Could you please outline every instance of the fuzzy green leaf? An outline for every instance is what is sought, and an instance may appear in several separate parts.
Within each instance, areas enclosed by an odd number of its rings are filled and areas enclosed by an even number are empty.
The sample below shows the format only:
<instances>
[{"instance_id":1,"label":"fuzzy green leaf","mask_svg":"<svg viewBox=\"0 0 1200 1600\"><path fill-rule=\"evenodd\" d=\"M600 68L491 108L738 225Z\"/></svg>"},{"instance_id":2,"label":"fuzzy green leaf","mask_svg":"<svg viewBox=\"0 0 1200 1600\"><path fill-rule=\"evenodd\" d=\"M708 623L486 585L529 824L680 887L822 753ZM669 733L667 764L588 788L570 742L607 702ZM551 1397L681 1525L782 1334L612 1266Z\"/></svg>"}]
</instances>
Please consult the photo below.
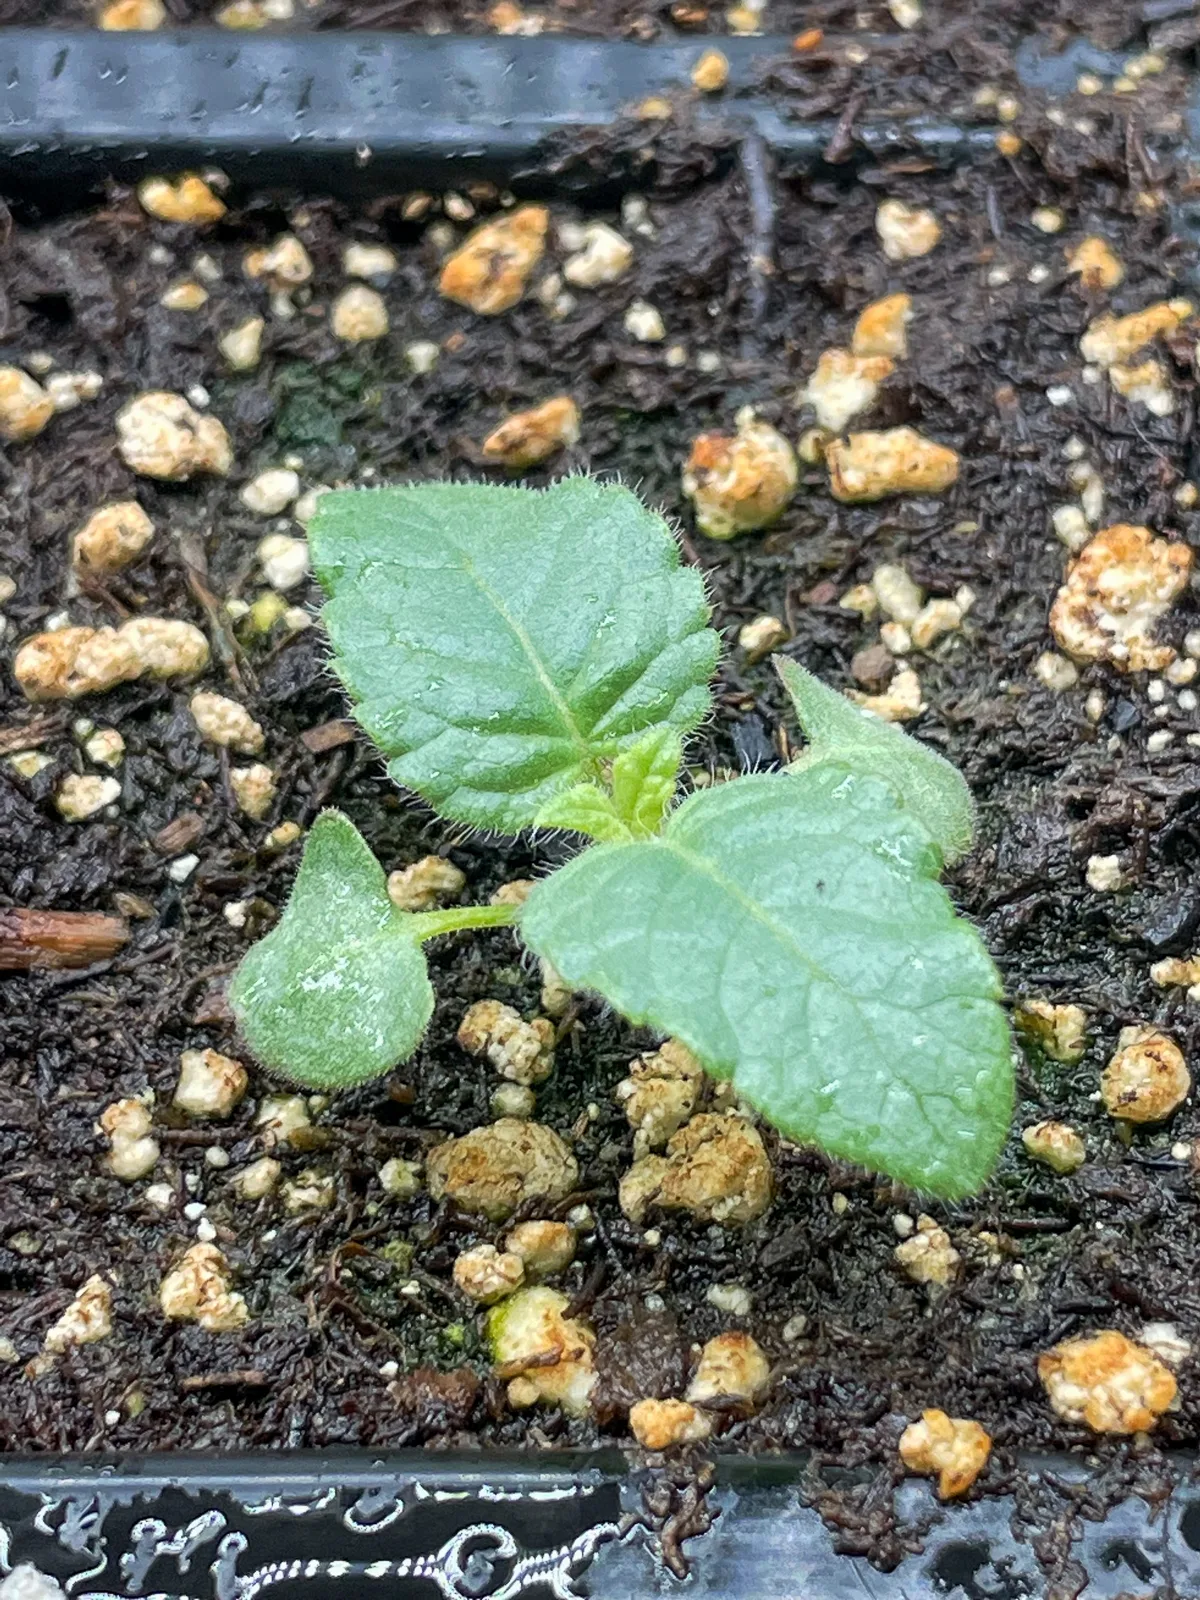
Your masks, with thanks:
<instances>
[{"instance_id":1,"label":"fuzzy green leaf","mask_svg":"<svg viewBox=\"0 0 1200 1600\"><path fill-rule=\"evenodd\" d=\"M390 759L389 773L447 817L509 833L531 824L552 794L599 776L603 765L650 730L666 726L682 733L698 725L710 707L707 684L719 650L698 572L680 566L678 547L665 523L626 489L582 477L564 479L541 491L512 486L440 483L324 495L310 529L314 567L330 598L322 615L335 649L334 665L368 734Z\"/></svg>"},{"instance_id":2,"label":"fuzzy green leaf","mask_svg":"<svg viewBox=\"0 0 1200 1600\"><path fill-rule=\"evenodd\" d=\"M884 780L920 819L940 846L947 863L953 863L969 850L974 834L974 807L969 789L959 770L927 746L857 706L790 659L776 656L773 663L790 697L809 745L792 768L800 771L817 763L831 761L861 774L871 774Z\"/></svg>"},{"instance_id":3,"label":"fuzzy green leaf","mask_svg":"<svg viewBox=\"0 0 1200 1600\"><path fill-rule=\"evenodd\" d=\"M577 832L598 841L609 842L629 841L633 836L627 823L618 814L612 797L596 784L584 782L551 797L541 808L534 819L537 826L549 829Z\"/></svg>"},{"instance_id":4,"label":"fuzzy green leaf","mask_svg":"<svg viewBox=\"0 0 1200 1600\"><path fill-rule=\"evenodd\" d=\"M399 911L387 896L385 875L351 821L338 811L326 811L317 818L310 832L291 897L277 926L246 953L230 986L229 999L250 1049L265 1066L307 1088L338 1090L378 1077L412 1053L432 1014L433 994L419 940L430 933L421 917Z\"/></svg>"},{"instance_id":5,"label":"fuzzy green leaf","mask_svg":"<svg viewBox=\"0 0 1200 1600\"><path fill-rule=\"evenodd\" d=\"M716 1076L725 1077L783 1133L942 1196L959 1196L986 1179L1007 1131L1012 1099L1010 1047L997 974L973 927L958 917L936 878L941 851L883 782L824 763L796 773L751 776L699 793L673 812L661 836L630 844L596 845L535 887L520 915L523 937L574 986L598 991L630 1019L678 1036Z\"/></svg>"},{"instance_id":6,"label":"fuzzy green leaf","mask_svg":"<svg viewBox=\"0 0 1200 1600\"><path fill-rule=\"evenodd\" d=\"M615 809L635 836L649 836L659 832L675 792L677 778L682 759L682 741L672 728L660 728L617 756L612 765L611 786Z\"/></svg>"}]
</instances>

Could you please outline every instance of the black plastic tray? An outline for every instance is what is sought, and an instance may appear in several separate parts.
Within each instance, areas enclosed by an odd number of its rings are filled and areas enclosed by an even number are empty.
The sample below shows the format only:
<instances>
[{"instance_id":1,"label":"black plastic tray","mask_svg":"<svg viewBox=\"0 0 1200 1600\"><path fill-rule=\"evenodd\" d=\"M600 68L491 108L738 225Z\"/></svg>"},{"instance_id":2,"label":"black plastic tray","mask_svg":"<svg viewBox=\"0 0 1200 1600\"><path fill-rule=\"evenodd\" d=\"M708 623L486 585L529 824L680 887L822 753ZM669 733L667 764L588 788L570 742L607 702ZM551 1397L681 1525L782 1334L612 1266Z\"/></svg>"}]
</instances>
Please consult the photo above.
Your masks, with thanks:
<instances>
[{"instance_id":1,"label":"black plastic tray","mask_svg":"<svg viewBox=\"0 0 1200 1600\"><path fill-rule=\"evenodd\" d=\"M1087 1520L1088 1469L1068 1460L1030 1464L1019 1509L1011 1499L940 1508L922 1482L901 1486L897 1536L915 1551L889 1573L835 1550L835 1540L801 1493L803 1464L795 1460L726 1458L708 1495L712 1527L684 1545L691 1571L682 1583L666 1569L645 1493L652 1476L618 1456L455 1456L410 1452L381 1458L363 1453L156 1459L118 1463L66 1461L9 1462L0 1479L0 1564L32 1563L72 1595L117 1600L251 1600L271 1590L274 1600L427 1600L439 1593L451 1600L633 1599L675 1593L722 1600L900 1600L1017 1600L1084 1593L1087 1600L1153 1596L1158 1600L1193 1600L1200 1591L1200 1487L1189 1487L1186 1466L1155 1500L1127 1497L1101 1520Z\"/></svg>"}]
</instances>

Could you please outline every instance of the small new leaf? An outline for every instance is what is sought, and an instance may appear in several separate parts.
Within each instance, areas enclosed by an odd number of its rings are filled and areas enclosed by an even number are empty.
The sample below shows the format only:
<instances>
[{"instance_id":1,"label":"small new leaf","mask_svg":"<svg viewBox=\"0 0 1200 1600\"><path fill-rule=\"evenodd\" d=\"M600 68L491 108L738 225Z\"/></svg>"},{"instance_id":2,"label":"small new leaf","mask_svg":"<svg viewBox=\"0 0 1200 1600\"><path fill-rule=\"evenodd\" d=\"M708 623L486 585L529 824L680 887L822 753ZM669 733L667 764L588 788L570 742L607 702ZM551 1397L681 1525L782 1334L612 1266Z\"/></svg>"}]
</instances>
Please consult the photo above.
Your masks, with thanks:
<instances>
[{"instance_id":1,"label":"small new leaf","mask_svg":"<svg viewBox=\"0 0 1200 1600\"><path fill-rule=\"evenodd\" d=\"M884 780L919 818L940 845L946 863L953 863L969 850L974 834L974 807L968 786L959 771L929 747L857 706L790 659L776 656L774 662L809 744L791 770L804 770L816 764L831 761L861 774L871 774Z\"/></svg>"},{"instance_id":2,"label":"small new leaf","mask_svg":"<svg viewBox=\"0 0 1200 1600\"><path fill-rule=\"evenodd\" d=\"M611 786L614 807L634 836L649 837L660 830L675 793L677 778L682 759L682 740L672 728L659 728L615 758L612 765Z\"/></svg>"},{"instance_id":3,"label":"small new leaf","mask_svg":"<svg viewBox=\"0 0 1200 1600\"><path fill-rule=\"evenodd\" d=\"M542 806L535 819L536 826L549 829L576 832L601 842L625 842L631 840L633 836L627 823L618 813L612 797L596 784L586 783L575 786L553 797Z\"/></svg>"},{"instance_id":4,"label":"small new leaf","mask_svg":"<svg viewBox=\"0 0 1200 1600\"><path fill-rule=\"evenodd\" d=\"M378 1077L412 1054L432 1014L433 994L419 940L437 930L424 927L427 920L398 910L387 896L385 875L351 821L338 811L326 811L316 819L308 838L293 891L278 925L246 953L230 986L229 999L249 1047L264 1065L306 1088L340 1090Z\"/></svg>"},{"instance_id":5,"label":"small new leaf","mask_svg":"<svg viewBox=\"0 0 1200 1600\"><path fill-rule=\"evenodd\" d=\"M965 1195L986 1180L1007 1131L1012 1101L1011 1049L996 972L973 927L958 917L939 882L940 848L884 782L823 762L795 773L752 776L700 793L672 812L660 836L631 843L596 845L535 887L519 916L523 937L575 987L596 990L628 1018L681 1038L715 1076L731 1077L738 1091L782 1133L944 1197Z\"/></svg>"},{"instance_id":6,"label":"small new leaf","mask_svg":"<svg viewBox=\"0 0 1200 1600\"><path fill-rule=\"evenodd\" d=\"M531 824L552 795L600 777L605 765L653 729L686 733L705 718L718 647L699 573L682 566L671 530L627 489L578 476L537 491L515 486L440 483L326 494L309 529L314 569L331 598L321 614L335 648L334 666L355 703L355 715L384 754L394 780L422 795L441 815L511 833Z\"/></svg>"}]
</instances>

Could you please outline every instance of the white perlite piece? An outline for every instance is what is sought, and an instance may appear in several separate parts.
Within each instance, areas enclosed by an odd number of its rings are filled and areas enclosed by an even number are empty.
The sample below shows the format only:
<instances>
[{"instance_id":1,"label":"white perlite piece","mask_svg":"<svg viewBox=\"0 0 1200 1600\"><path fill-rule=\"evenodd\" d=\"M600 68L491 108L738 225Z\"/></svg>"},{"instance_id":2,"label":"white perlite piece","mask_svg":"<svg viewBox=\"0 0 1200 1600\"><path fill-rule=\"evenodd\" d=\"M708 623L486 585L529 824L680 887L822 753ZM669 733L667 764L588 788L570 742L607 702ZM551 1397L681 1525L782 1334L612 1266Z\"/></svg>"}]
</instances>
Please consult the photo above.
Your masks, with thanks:
<instances>
[{"instance_id":1,"label":"white perlite piece","mask_svg":"<svg viewBox=\"0 0 1200 1600\"><path fill-rule=\"evenodd\" d=\"M240 753L253 755L261 752L265 739L263 728L242 705L224 696L208 691L201 691L192 696L189 706L199 732L206 741L219 747L232 749Z\"/></svg>"},{"instance_id":2,"label":"white perlite piece","mask_svg":"<svg viewBox=\"0 0 1200 1600\"><path fill-rule=\"evenodd\" d=\"M232 1186L241 1198L248 1201L258 1201L270 1195L278 1185L282 1172L281 1162L269 1157L262 1157L234 1175L231 1180Z\"/></svg>"},{"instance_id":3,"label":"white perlite piece","mask_svg":"<svg viewBox=\"0 0 1200 1600\"><path fill-rule=\"evenodd\" d=\"M298 474L293 470L286 468L267 469L247 483L240 492L239 498L244 505L256 515L273 516L281 514L298 498L301 486Z\"/></svg>"},{"instance_id":4,"label":"white perlite piece","mask_svg":"<svg viewBox=\"0 0 1200 1600\"><path fill-rule=\"evenodd\" d=\"M211 1049L193 1049L182 1052L180 1074L172 1104L193 1118L211 1117L223 1119L228 1117L245 1096L249 1082L246 1070L241 1062Z\"/></svg>"},{"instance_id":5,"label":"white perlite piece","mask_svg":"<svg viewBox=\"0 0 1200 1600\"><path fill-rule=\"evenodd\" d=\"M628 308L623 319L624 330L633 338L641 342L656 343L662 341L666 335L666 328L661 314L655 306L643 300L634 300Z\"/></svg>"},{"instance_id":6,"label":"white perlite piece","mask_svg":"<svg viewBox=\"0 0 1200 1600\"><path fill-rule=\"evenodd\" d=\"M336 1187L332 1177L313 1169L306 1169L283 1183L280 1191L285 1211L291 1214L326 1211L332 1208L336 1200Z\"/></svg>"},{"instance_id":7,"label":"white perlite piece","mask_svg":"<svg viewBox=\"0 0 1200 1600\"><path fill-rule=\"evenodd\" d=\"M445 901L457 899L466 887L466 876L456 865L440 856L429 855L404 868L391 872L387 879L387 894L397 909L416 913L434 909Z\"/></svg>"},{"instance_id":8,"label":"white perlite piece","mask_svg":"<svg viewBox=\"0 0 1200 1600\"><path fill-rule=\"evenodd\" d=\"M303 1133L312 1125L306 1100L298 1095L265 1096L260 1104L255 1119L255 1125L262 1133L265 1147L269 1150L280 1144L303 1144Z\"/></svg>"},{"instance_id":9,"label":"white perlite piece","mask_svg":"<svg viewBox=\"0 0 1200 1600\"><path fill-rule=\"evenodd\" d=\"M358 242L353 242L345 247L342 257L342 266L346 276L364 279L387 280L395 271L398 264L395 252L383 245Z\"/></svg>"},{"instance_id":10,"label":"white perlite piece","mask_svg":"<svg viewBox=\"0 0 1200 1600\"><path fill-rule=\"evenodd\" d=\"M104 574L119 571L137 559L152 539L155 531L153 523L142 507L135 501L121 501L108 504L96 510L73 536L72 545L73 562L80 571Z\"/></svg>"},{"instance_id":11,"label":"white perlite piece","mask_svg":"<svg viewBox=\"0 0 1200 1600\"><path fill-rule=\"evenodd\" d=\"M1068 658L1053 651L1041 652L1034 664L1034 675L1042 685L1054 693L1060 693L1069 690L1077 685L1079 678L1078 668Z\"/></svg>"},{"instance_id":12,"label":"white perlite piece","mask_svg":"<svg viewBox=\"0 0 1200 1600\"><path fill-rule=\"evenodd\" d=\"M893 262L924 256L936 246L941 236L941 228L935 215L929 210L910 207L897 200L886 200L877 208L875 224L885 257Z\"/></svg>"},{"instance_id":13,"label":"white perlite piece","mask_svg":"<svg viewBox=\"0 0 1200 1600\"><path fill-rule=\"evenodd\" d=\"M277 237L270 247L249 252L243 259L243 270L246 276L254 280L265 280L273 289L286 292L308 283L313 274L312 262L303 244L292 234L286 233Z\"/></svg>"},{"instance_id":14,"label":"white perlite piece","mask_svg":"<svg viewBox=\"0 0 1200 1600\"><path fill-rule=\"evenodd\" d=\"M1067 1175L1077 1170L1086 1161L1086 1149L1083 1139L1073 1127L1061 1122L1046 1120L1026 1128L1022 1131L1022 1143L1028 1155L1060 1175Z\"/></svg>"},{"instance_id":15,"label":"white perlite piece","mask_svg":"<svg viewBox=\"0 0 1200 1600\"><path fill-rule=\"evenodd\" d=\"M634 253L632 245L620 234L605 223L589 223L569 238L576 252L568 257L563 267L563 278L575 287L590 289L615 282L627 272L633 261ZM565 230L560 230L560 237L564 236Z\"/></svg>"},{"instance_id":16,"label":"white perlite piece","mask_svg":"<svg viewBox=\"0 0 1200 1600\"><path fill-rule=\"evenodd\" d=\"M45 390L53 405L56 413L68 412L97 397L103 389L103 378L98 372L59 372L51 374L45 381Z\"/></svg>"},{"instance_id":17,"label":"white perlite piece","mask_svg":"<svg viewBox=\"0 0 1200 1600\"><path fill-rule=\"evenodd\" d=\"M749 1317L754 1302L751 1293L743 1284L713 1284L708 1287L705 1296L706 1303L729 1316L740 1317Z\"/></svg>"},{"instance_id":18,"label":"white perlite piece","mask_svg":"<svg viewBox=\"0 0 1200 1600\"><path fill-rule=\"evenodd\" d=\"M393 1156L380 1167L378 1177L384 1192L393 1198L401 1200L410 1199L421 1190L421 1168L418 1162Z\"/></svg>"},{"instance_id":19,"label":"white perlite piece","mask_svg":"<svg viewBox=\"0 0 1200 1600\"><path fill-rule=\"evenodd\" d=\"M134 1182L146 1175L153 1168L160 1156L160 1146L151 1135L152 1120L149 1108L141 1098L127 1097L109 1105L99 1119L99 1129L110 1140L110 1152L107 1158L107 1165L112 1174L123 1182Z\"/></svg>"},{"instance_id":20,"label":"white perlite piece","mask_svg":"<svg viewBox=\"0 0 1200 1600\"><path fill-rule=\"evenodd\" d=\"M229 774L229 785L239 810L252 820L261 821L270 809L277 791L276 779L272 768L262 763L255 763L249 766L232 768Z\"/></svg>"},{"instance_id":21,"label":"white perlite piece","mask_svg":"<svg viewBox=\"0 0 1200 1600\"><path fill-rule=\"evenodd\" d=\"M555 1025L545 1018L536 1018L526 1023L513 1008L495 1000L485 1000L473 1004L464 1016L457 1033L457 1042L472 1056L484 1055L504 1078L526 1086L542 1082L554 1068Z\"/></svg>"},{"instance_id":22,"label":"white perlite piece","mask_svg":"<svg viewBox=\"0 0 1200 1600\"><path fill-rule=\"evenodd\" d=\"M616 1088L614 1097L619 1105L623 1105L628 1122L635 1131L634 1153L637 1158L663 1146L697 1109L703 1085L703 1072L696 1058L677 1040L669 1039L656 1051L636 1058L630 1065L628 1075Z\"/></svg>"},{"instance_id":23,"label":"white perlite piece","mask_svg":"<svg viewBox=\"0 0 1200 1600\"><path fill-rule=\"evenodd\" d=\"M881 608L889 618L909 626L915 623L925 603L925 592L911 577L906 568L899 564L883 564L876 569L871 578L871 588Z\"/></svg>"},{"instance_id":24,"label":"white perlite piece","mask_svg":"<svg viewBox=\"0 0 1200 1600\"><path fill-rule=\"evenodd\" d=\"M232 450L227 431L216 418L200 414L182 395L164 391L152 391L141 394L126 404L117 418L118 449L127 466L139 474L165 481L185 481L200 472L225 476L232 466Z\"/></svg>"},{"instance_id":25,"label":"white perlite piece","mask_svg":"<svg viewBox=\"0 0 1200 1600\"><path fill-rule=\"evenodd\" d=\"M157 176L145 179L138 185L137 196L142 208L151 216L163 221L199 225L218 221L225 215L226 206L206 181L194 172L172 180Z\"/></svg>"},{"instance_id":26,"label":"white perlite piece","mask_svg":"<svg viewBox=\"0 0 1200 1600\"><path fill-rule=\"evenodd\" d=\"M113 728L100 728L88 735L83 744L84 753L96 764L112 768L118 767L122 763L125 753L125 741L119 731Z\"/></svg>"},{"instance_id":27,"label":"white perlite piece","mask_svg":"<svg viewBox=\"0 0 1200 1600\"><path fill-rule=\"evenodd\" d=\"M739 647L745 652L748 662L755 663L787 641L790 636L787 626L780 618L770 615L761 615L740 627L737 638Z\"/></svg>"},{"instance_id":28,"label":"white perlite piece","mask_svg":"<svg viewBox=\"0 0 1200 1600\"><path fill-rule=\"evenodd\" d=\"M1125 886L1125 879L1119 855L1092 855L1087 861L1085 875L1088 886L1097 892L1116 892Z\"/></svg>"},{"instance_id":29,"label":"white perlite piece","mask_svg":"<svg viewBox=\"0 0 1200 1600\"><path fill-rule=\"evenodd\" d=\"M797 395L797 403L811 405L815 411L819 426L834 433L840 433L854 417L871 407L877 398L879 386L894 370L894 363L888 356L860 356L839 348L832 348L822 351L815 371Z\"/></svg>"},{"instance_id":30,"label":"white perlite piece","mask_svg":"<svg viewBox=\"0 0 1200 1600\"><path fill-rule=\"evenodd\" d=\"M309 571L309 547L305 539L281 533L267 535L260 543L257 552L266 582L277 592L286 593L304 581Z\"/></svg>"},{"instance_id":31,"label":"white perlite piece","mask_svg":"<svg viewBox=\"0 0 1200 1600\"><path fill-rule=\"evenodd\" d=\"M235 371L251 371L259 365L265 322L261 316L254 316L243 321L218 338L218 350L229 367Z\"/></svg>"},{"instance_id":32,"label":"white perlite piece","mask_svg":"<svg viewBox=\"0 0 1200 1600\"><path fill-rule=\"evenodd\" d=\"M55 807L64 820L70 822L81 822L90 819L120 799L122 787L118 779L90 774L80 775L71 774L63 779L55 795Z\"/></svg>"},{"instance_id":33,"label":"white perlite piece","mask_svg":"<svg viewBox=\"0 0 1200 1600\"><path fill-rule=\"evenodd\" d=\"M894 1256L908 1276L915 1282L940 1286L948 1285L957 1276L961 1263L961 1256L952 1244L949 1234L928 1214L918 1216L916 1233L895 1247Z\"/></svg>"},{"instance_id":34,"label":"white perlite piece","mask_svg":"<svg viewBox=\"0 0 1200 1600\"><path fill-rule=\"evenodd\" d=\"M736 1399L746 1402L757 1402L765 1392L770 1382L770 1364L758 1343L747 1333L731 1330L709 1340L703 1347L698 1365L686 1392L688 1402L701 1403L719 1399Z\"/></svg>"},{"instance_id":35,"label":"white perlite piece","mask_svg":"<svg viewBox=\"0 0 1200 1600\"><path fill-rule=\"evenodd\" d=\"M210 1242L201 1242L189 1248L161 1283L159 1296L162 1313L169 1320L195 1321L204 1331L216 1333L235 1331L249 1320L249 1311L244 1297L229 1287L229 1265L221 1250Z\"/></svg>"},{"instance_id":36,"label":"white perlite piece","mask_svg":"<svg viewBox=\"0 0 1200 1600\"><path fill-rule=\"evenodd\" d=\"M924 708L919 677L915 670L906 667L894 675L885 691L876 695L867 694L856 690L848 692L848 697L874 715L887 722L899 722L916 718Z\"/></svg>"},{"instance_id":37,"label":"white perlite piece","mask_svg":"<svg viewBox=\"0 0 1200 1600\"><path fill-rule=\"evenodd\" d=\"M577 1246L577 1232L569 1223L546 1220L541 1220L522 1222L510 1230L505 1239L505 1250L520 1259L527 1277L540 1279L564 1270L574 1258Z\"/></svg>"},{"instance_id":38,"label":"white perlite piece","mask_svg":"<svg viewBox=\"0 0 1200 1600\"><path fill-rule=\"evenodd\" d=\"M389 320L386 303L378 292L364 284L353 284L340 293L332 305L330 324L335 337L345 342L353 343L375 341L389 332Z\"/></svg>"},{"instance_id":39,"label":"white perlite piece","mask_svg":"<svg viewBox=\"0 0 1200 1600\"><path fill-rule=\"evenodd\" d=\"M521 1257L509 1251L499 1252L494 1245L484 1244L460 1253L454 1263L452 1275L456 1287L468 1298L480 1305L492 1305L515 1292L523 1284L525 1275L524 1264Z\"/></svg>"}]
</instances>

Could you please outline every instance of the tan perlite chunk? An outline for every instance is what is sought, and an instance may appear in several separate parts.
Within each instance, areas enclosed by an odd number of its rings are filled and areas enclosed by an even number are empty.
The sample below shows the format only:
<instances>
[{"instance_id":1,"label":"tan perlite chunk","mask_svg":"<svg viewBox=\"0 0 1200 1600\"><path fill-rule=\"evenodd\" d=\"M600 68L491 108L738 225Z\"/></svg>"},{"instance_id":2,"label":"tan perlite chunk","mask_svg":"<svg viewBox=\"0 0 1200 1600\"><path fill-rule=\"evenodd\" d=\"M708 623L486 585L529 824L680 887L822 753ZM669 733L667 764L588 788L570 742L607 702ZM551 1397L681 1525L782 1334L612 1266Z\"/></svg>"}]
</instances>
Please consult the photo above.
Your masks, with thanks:
<instances>
[{"instance_id":1,"label":"tan perlite chunk","mask_svg":"<svg viewBox=\"0 0 1200 1600\"><path fill-rule=\"evenodd\" d=\"M1158 538L1145 526L1117 524L1101 530L1087 543L1071 566L1050 610L1050 628L1062 650L1079 661L1108 661L1125 671L1163 671L1176 657L1173 647L1152 643L1153 628L1186 588L1193 557L1188 546Z\"/></svg>"},{"instance_id":2,"label":"tan perlite chunk","mask_svg":"<svg viewBox=\"0 0 1200 1600\"><path fill-rule=\"evenodd\" d=\"M520 472L545 460L557 452L577 444L580 434L579 411L572 397L562 395L508 417L493 430L483 442L482 453L487 461L501 465L509 472Z\"/></svg>"},{"instance_id":3,"label":"tan perlite chunk","mask_svg":"<svg viewBox=\"0 0 1200 1600\"><path fill-rule=\"evenodd\" d=\"M1065 1341L1038 1358L1038 1373L1055 1413L1070 1423L1084 1422L1097 1433L1130 1434L1152 1430L1159 1416L1173 1405L1178 1390L1174 1375L1147 1349L1114 1330L1104 1330L1091 1335Z\"/></svg>"},{"instance_id":4,"label":"tan perlite chunk","mask_svg":"<svg viewBox=\"0 0 1200 1600\"><path fill-rule=\"evenodd\" d=\"M440 294L482 315L496 315L508 310L519 301L531 273L543 255L550 214L545 206L525 205L474 230L444 264L439 281Z\"/></svg>"},{"instance_id":5,"label":"tan perlite chunk","mask_svg":"<svg viewBox=\"0 0 1200 1600\"><path fill-rule=\"evenodd\" d=\"M249 1311L243 1296L228 1287L229 1265L221 1250L211 1243L199 1243L192 1246L161 1282L159 1303L166 1319L194 1321L207 1332L234 1332L248 1321Z\"/></svg>"},{"instance_id":6,"label":"tan perlite chunk","mask_svg":"<svg viewBox=\"0 0 1200 1600\"><path fill-rule=\"evenodd\" d=\"M1152 1124L1164 1121L1183 1103L1191 1089L1191 1078L1182 1052L1176 1043L1156 1028L1143 1026L1124 1028L1118 1038L1118 1048L1101 1077L1101 1094L1106 1109L1113 1118L1130 1123Z\"/></svg>"},{"instance_id":7,"label":"tan perlite chunk","mask_svg":"<svg viewBox=\"0 0 1200 1600\"><path fill-rule=\"evenodd\" d=\"M693 501L697 526L707 537L723 540L770 526L780 518L790 502L798 485L798 464L792 446L772 425L757 419L749 406L737 413L735 434L705 433L695 438L682 474L683 493Z\"/></svg>"},{"instance_id":8,"label":"tan perlite chunk","mask_svg":"<svg viewBox=\"0 0 1200 1600\"><path fill-rule=\"evenodd\" d=\"M969 1489L986 1466L993 1441L981 1424L969 1419L952 1418L937 1408L924 1410L921 1420L906 1427L899 1442L899 1455L909 1472L938 1477L938 1496L944 1500L958 1497Z\"/></svg>"},{"instance_id":9,"label":"tan perlite chunk","mask_svg":"<svg viewBox=\"0 0 1200 1600\"><path fill-rule=\"evenodd\" d=\"M639 1222L651 1204L670 1210L686 1210L702 1221L736 1225L757 1219L768 1207L772 1193L772 1170L758 1131L741 1116L704 1113L696 1116L669 1138L665 1156L649 1155L635 1162L620 1182L620 1207L631 1220Z\"/></svg>"},{"instance_id":10,"label":"tan perlite chunk","mask_svg":"<svg viewBox=\"0 0 1200 1600\"><path fill-rule=\"evenodd\" d=\"M851 433L847 439L834 439L825 450L833 497L844 503L870 502L898 493L933 494L944 492L958 480L959 456L952 448L932 442L910 427L899 427L886 430Z\"/></svg>"},{"instance_id":11,"label":"tan perlite chunk","mask_svg":"<svg viewBox=\"0 0 1200 1600\"><path fill-rule=\"evenodd\" d=\"M426 1173L429 1192L436 1201L448 1196L464 1210L497 1221L508 1217L522 1201L533 1198L560 1200L573 1190L578 1178L578 1167L565 1142L550 1127L514 1118L504 1118L435 1147L427 1158Z\"/></svg>"},{"instance_id":12,"label":"tan perlite chunk","mask_svg":"<svg viewBox=\"0 0 1200 1600\"><path fill-rule=\"evenodd\" d=\"M182 395L165 391L152 391L141 394L126 404L117 417L118 449L127 466L141 475L169 482L182 482L199 473L226 476L232 465L232 449L227 431L217 418L197 412Z\"/></svg>"}]
</instances>

